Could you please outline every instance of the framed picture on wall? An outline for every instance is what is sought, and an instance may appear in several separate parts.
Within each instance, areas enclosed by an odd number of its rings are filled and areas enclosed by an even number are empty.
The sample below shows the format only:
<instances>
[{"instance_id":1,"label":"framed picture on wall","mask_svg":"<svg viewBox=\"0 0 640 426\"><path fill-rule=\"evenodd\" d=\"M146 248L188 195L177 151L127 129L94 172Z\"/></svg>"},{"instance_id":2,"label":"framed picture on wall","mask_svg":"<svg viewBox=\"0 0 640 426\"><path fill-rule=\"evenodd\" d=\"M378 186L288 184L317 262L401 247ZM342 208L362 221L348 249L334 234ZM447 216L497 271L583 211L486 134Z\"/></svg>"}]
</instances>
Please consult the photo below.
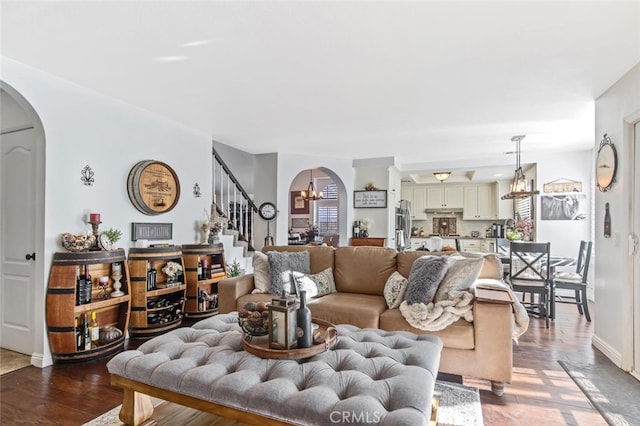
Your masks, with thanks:
<instances>
[{"instance_id":1,"label":"framed picture on wall","mask_svg":"<svg viewBox=\"0 0 640 426\"><path fill-rule=\"evenodd\" d=\"M387 208L387 190L365 190L363 191L354 191L354 208Z\"/></svg>"},{"instance_id":2,"label":"framed picture on wall","mask_svg":"<svg viewBox=\"0 0 640 426\"><path fill-rule=\"evenodd\" d=\"M291 191L291 214L309 214L309 201L304 199L302 196L302 191Z\"/></svg>"}]
</instances>

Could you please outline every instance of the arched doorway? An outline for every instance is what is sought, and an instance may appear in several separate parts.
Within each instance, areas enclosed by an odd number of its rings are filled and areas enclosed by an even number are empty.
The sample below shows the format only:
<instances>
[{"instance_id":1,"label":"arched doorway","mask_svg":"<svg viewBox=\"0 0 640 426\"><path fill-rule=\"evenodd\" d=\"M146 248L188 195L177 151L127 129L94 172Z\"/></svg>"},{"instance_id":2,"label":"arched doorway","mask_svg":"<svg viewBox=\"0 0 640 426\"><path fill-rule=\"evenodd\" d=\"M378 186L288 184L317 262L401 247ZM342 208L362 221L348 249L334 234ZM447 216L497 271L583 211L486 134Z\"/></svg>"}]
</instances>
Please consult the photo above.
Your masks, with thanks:
<instances>
[{"instance_id":1,"label":"arched doorway","mask_svg":"<svg viewBox=\"0 0 640 426\"><path fill-rule=\"evenodd\" d=\"M0 323L0 347L32 356L32 364L39 365L37 352L42 352L44 343L44 311L43 307L44 287L38 288L35 284L44 282L43 261L44 243L44 130L39 117L26 99L6 83L0 81L0 96L3 112L2 126L0 133L2 152L0 183L2 188L0 202L2 214L0 224L0 257L2 264L0 282L0 298L2 306L2 317Z\"/></svg>"},{"instance_id":2,"label":"arched doorway","mask_svg":"<svg viewBox=\"0 0 640 426\"><path fill-rule=\"evenodd\" d=\"M288 226L291 243L306 243L310 242L309 236L314 237L316 242L324 241L336 246L342 241L343 246L347 240L346 205L346 190L344 184L337 174L331 170L323 167L315 167L300 171L292 181L289 189L290 197L288 221ZM322 191L323 197L314 201L302 199L302 191L307 192L311 183L318 194Z\"/></svg>"}]
</instances>

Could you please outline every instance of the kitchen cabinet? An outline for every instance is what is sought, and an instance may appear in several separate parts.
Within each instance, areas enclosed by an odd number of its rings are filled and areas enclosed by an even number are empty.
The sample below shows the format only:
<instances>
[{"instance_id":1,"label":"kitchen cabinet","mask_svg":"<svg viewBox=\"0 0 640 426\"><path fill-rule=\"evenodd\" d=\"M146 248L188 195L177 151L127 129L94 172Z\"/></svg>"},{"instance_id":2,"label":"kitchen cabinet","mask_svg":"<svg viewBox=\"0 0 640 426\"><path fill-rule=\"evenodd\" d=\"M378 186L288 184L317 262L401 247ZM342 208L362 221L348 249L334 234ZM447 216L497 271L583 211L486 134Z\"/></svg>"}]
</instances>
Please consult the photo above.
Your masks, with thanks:
<instances>
[{"instance_id":1,"label":"kitchen cabinet","mask_svg":"<svg viewBox=\"0 0 640 426\"><path fill-rule=\"evenodd\" d=\"M124 349L125 332L128 326L130 307L129 276L124 249L117 249L109 251L67 252L54 252L48 284L46 300L46 318L47 332L53 361L59 363L87 361L109 356ZM113 326L122 331L122 335L114 340L102 341L94 347L93 342L88 349L78 347L77 334L83 317L90 315L95 312L101 331L105 331L107 326ZM78 288L78 277L81 269L88 269L91 277L89 303L78 303L77 296L82 290ZM103 292L98 284L99 277L111 277ZM116 277L121 286L114 286Z\"/></svg>"},{"instance_id":2,"label":"kitchen cabinet","mask_svg":"<svg viewBox=\"0 0 640 426\"><path fill-rule=\"evenodd\" d=\"M437 185L428 186L426 190L426 208L431 210L450 209L463 209L463 187L457 186L450 186L446 184L439 184Z\"/></svg>"},{"instance_id":3,"label":"kitchen cabinet","mask_svg":"<svg viewBox=\"0 0 640 426\"><path fill-rule=\"evenodd\" d=\"M470 252L481 252L483 251L483 247L482 242L480 239L460 239L459 241L460 249L461 251Z\"/></svg>"},{"instance_id":4,"label":"kitchen cabinet","mask_svg":"<svg viewBox=\"0 0 640 426\"><path fill-rule=\"evenodd\" d=\"M508 193L510 191L511 181L498 181L496 185L497 191L498 206L497 213L497 219L505 220L506 219L514 219L514 202L512 199L504 200L501 199L501 196Z\"/></svg>"},{"instance_id":5,"label":"kitchen cabinet","mask_svg":"<svg viewBox=\"0 0 640 426\"><path fill-rule=\"evenodd\" d=\"M425 210L427 206L426 205L426 186L403 186L401 190L401 199L408 200L411 204L411 216L412 220L426 220L427 218Z\"/></svg>"},{"instance_id":6,"label":"kitchen cabinet","mask_svg":"<svg viewBox=\"0 0 640 426\"><path fill-rule=\"evenodd\" d=\"M497 218L496 211L497 199L496 192L496 188L494 184L488 184L484 185L479 185L465 186L464 192L463 220L492 220Z\"/></svg>"}]
</instances>

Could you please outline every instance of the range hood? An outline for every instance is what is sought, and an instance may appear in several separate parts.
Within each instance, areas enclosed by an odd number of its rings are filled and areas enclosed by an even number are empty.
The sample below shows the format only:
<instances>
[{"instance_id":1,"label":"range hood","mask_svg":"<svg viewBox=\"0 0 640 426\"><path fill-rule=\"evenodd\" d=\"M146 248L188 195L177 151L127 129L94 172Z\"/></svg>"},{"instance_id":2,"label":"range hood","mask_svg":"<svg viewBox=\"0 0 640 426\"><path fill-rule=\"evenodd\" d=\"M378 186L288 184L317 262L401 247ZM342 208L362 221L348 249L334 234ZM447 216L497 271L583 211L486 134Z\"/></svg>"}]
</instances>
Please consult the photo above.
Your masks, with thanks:
<instances>
[{"instance_id":1,"label":"range hood","mask_svg":"<svg viewBox=\"0 0 640 426\"><path fill-rule=\"evenodd\" d=\"M432 213L444 216L448 215L449 216L454 216L456 212L457 213L462 213L464 209L460 208L429 208L425 209L426 214L427 213Z\"/></svg>"}]
</instances>

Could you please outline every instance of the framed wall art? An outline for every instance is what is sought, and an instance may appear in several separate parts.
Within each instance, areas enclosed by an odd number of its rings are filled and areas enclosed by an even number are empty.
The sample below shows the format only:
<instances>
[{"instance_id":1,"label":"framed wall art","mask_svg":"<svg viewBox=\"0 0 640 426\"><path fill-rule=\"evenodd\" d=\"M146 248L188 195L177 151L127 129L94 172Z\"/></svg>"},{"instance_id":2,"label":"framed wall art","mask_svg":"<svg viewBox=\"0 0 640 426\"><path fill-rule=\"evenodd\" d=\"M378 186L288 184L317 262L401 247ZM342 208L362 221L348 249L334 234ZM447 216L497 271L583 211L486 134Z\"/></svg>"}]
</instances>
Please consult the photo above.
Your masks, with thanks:
<instances>
[{"instance_id":1,"label":"framed wall art","mask_svg":"<svg viewBox=\"0 0 640 426\"><path fill-rule=\"evenodd\" d=\"M291 191L290 198L291 196L291 205L290 209L292 214L309 214L309 201L304 199L302 196L302 191Z\"/></svg>"},{"instance_id":2,"label":"framed wall art","mask_svg":"<svg viewBox=\"0 0 640 426\"><path fill-rule=\"evenodd\" d=\"M354 191L354 208L387 208L387 190L373 190L371 191L363 190L361 191Z\"/></svg>"}]
</instances>

